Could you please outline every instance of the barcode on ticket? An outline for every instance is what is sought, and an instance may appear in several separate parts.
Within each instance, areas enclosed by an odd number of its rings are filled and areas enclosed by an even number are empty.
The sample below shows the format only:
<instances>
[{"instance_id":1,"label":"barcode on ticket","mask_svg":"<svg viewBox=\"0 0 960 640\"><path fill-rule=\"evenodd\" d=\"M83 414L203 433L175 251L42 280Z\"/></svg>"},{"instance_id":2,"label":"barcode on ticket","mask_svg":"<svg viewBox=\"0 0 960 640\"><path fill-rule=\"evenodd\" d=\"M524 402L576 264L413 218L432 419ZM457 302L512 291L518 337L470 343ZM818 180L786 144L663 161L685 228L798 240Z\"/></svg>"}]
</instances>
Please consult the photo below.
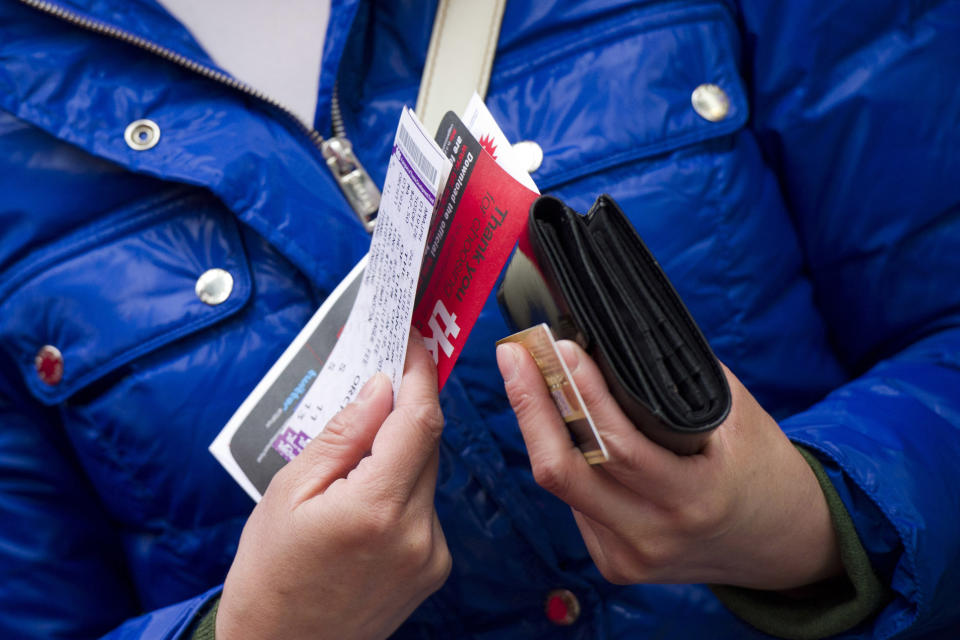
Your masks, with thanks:
<instances>
[{"instance_id":1,"label":"barcode on ticket","mask_svg":"<svg viewBox=\"0 0 960 640\"><path fill-rule=\"evenodd\" d=\"M419 169L430 184L435 184L438 172L437 168L432 165L424 154L416 145L405 128L401 126L398 130L397 139L400 147L406 157L414 163L417 169Z\"/></svg>"}]
</instances>

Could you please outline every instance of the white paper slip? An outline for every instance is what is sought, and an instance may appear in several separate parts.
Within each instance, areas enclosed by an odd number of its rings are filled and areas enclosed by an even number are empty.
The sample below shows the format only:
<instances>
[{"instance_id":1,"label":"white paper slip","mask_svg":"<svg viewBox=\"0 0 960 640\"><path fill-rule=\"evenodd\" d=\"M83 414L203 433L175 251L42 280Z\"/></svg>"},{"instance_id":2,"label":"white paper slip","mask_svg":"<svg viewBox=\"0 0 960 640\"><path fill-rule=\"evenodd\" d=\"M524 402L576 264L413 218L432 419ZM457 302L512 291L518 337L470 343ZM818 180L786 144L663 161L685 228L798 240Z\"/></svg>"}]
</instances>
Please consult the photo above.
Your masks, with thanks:
<instances>
[{"instance_id":1,"label":"white paper slip","mask_svg":"<svg viewBox=\"0 0 960 640\"><path fill-rule=\"evenodd\" d=\"M367 261L365 256L338 285L240 406L210 446L211 453L250 496L257 502L274 476L288 461L269 446L279 425L283 424L296 409L300 400L314 382L337 341L340 331L344 326L355 301Z\"/></svg>"},{"instance_id":2,"label":"white paper slip","mask_svg":"<svg viewBox=\"0 0 960 640\"><path fill-rule=\"evenodd\" d=\"M330 418L354 399L361 386L378 371L390 376L396 400L402 373L417 284L428 228L439 191L450 171L450 163L436 144L423 130L412 111L405 108L401 116L382 192L380 209L365 266L359 264L328 300L214 441L210 450L255 500L259 498L273 474L323 430ZM246 432L255 432L245 443L243 462L236 458L238 430L248 422L253 407L260 409L260 418ZM332 338L336 344L321 354L308 351L314 340ZM345 307L350 309L345 324L324 321L330 313L342 318ZM250 442L261 445L258 452L250 451ZM277 389L275 384L283 375L285 383ZM298 367L289 367L296 357L300 359ZM259 407L270 395L268 406Z\"/></svg>"},{"instance_id":3,"label":"white paper slip","mask_svg":"<svg viewBox=\"0 0 960 640\"><path fill-rule=\"evenodd\" d=\"M448 173L450 164L434 141L421 128L412 112L405 109L400 120L382 193L382 200L363 278L355 303L341 335L318 377L306 393L294 414L279 430L271 446L289 460L297 455L305 442L316 436L336 413L352 401L364 383L377 372L385 372L391 380L396 398L402 373L417 283L428 227L440 186Z\"/></svg>"},{"instance_id":4,"label":"white paper slip","mask_svg":"<svg viewBox=\"0 0 960 640\"><path fill-rule=\"evenodd\" d=\"M529 189L539 194L539 190L531 176L518 160L511 144L486 106L482 98L475 92L468 103L461 119L471 133L488 151L494 159L509 175Z\"/></svg>"}]
</instances>

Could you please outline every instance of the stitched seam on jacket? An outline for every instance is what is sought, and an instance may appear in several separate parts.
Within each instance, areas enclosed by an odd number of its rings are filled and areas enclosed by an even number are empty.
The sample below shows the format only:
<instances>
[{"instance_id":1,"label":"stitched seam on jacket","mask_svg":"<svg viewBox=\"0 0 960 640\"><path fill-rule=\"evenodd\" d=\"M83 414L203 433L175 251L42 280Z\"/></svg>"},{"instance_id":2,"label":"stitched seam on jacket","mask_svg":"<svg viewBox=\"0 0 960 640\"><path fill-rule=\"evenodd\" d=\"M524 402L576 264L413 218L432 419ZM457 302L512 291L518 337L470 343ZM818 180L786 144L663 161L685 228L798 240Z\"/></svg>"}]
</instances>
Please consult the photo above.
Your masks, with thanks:
<instances>
[{"instance_id":1,"label":"stitched seam on jacket","mask_svg":"<svg viewBox=\"0 0 960 640\"><path fill-rule=\"evenodd\" d=\"M498 68L498 72L491 80L491 87L495 87L495 81L507 80L538 67L566 58L600 40L645 34L679 25L716 24L723 34L736 33L737 29L727 8L723 4L696 2L678 2L667 12L659 11L650 16L641 16L641 24L604 26L592 30L593 34L561 48L543 47L544 53L512 64L508 63L506 72ZM572 180L640 158L653 156L733 133L745 125L750 114L736 59L731 59L736 52L734 47L730 50L731 60L724 54L719 65L724 68L729 62L729 68L737 81L736 110L735 116L720 123L698 123L680 134L669 135L642 145L631 147L617 153L604 156L594 161L544 176L537 181L543 191ZM682 13L679 20L673 13L690 8L695 10ZM650 11L649 6L636 11Z\"/></svg>"},{"instance_id":2,"label":"stitched seam on jacket","mask_svg":"<svg viewBox=\"0 0 960 640\"><path fill-rule=\"evenodd\" d=\"M710 131L700 129L689 134L661 140L607 156L593 162L579 165L577 167L550 175L547 180L538 181L542 192L560 185L615 166L677 150L689 145L735 133L746 123L746 112L744 108L736 119L727 122Z\"/></svg>"},{"instance_id":3,"label":"stitched seam on jacket","mask_svg":"<svg viewBox=\"0 0 960 640\"><path fill-rule=\"evenodd\" d=\"M177 339L225 319L245 305L249 300L251 289L249 281L249 268L244 257L242 261L242 267L235 281L234 292L228 301L216 307L215 312L205 315L185 324L171 322L172 328L164 330L153 338L133 348L122 350L115 356L87 370L85 374L56 387L49 388L41 386L39 380L31 376L27 376L28 384L39 397L50 403L57 403L63 401L75 392L93 382L110 371Z\"/></svg>"},{"instance_id":4,"label":"stitched seam on jacket","mask_svg":"<svg viewBox=\"0 0 960 640\"><path fill-rule=\"evenodd\" d=\"M233 214L239 219L248 223L255 222L251 226L270 241L274 246L283 247L283 253L294 262L297 267L314 278L327 284L332 291L338 281L328 282L337 276L328 268L321 268L314 256L311 252L300 247L296 238L286 236L279 232L271 221L255 213L248 207L242 207ZM0 90L0 107L17 117L68 144L73 145L96 157L120 164L128 171L143 175L155 175L132 163L128 165L96 149L91 140L61 137L48 126L49 122L41 124L22 114L20 110L12 109L2 103L3 99L13 93ZM178 183L207 188L218 197L222 196L220 185L214 181L209 183L199 181L195 183ZM24 110L32 109L50 121L60 122L58 118L32 104L20 103ZM165 180L179 180L162 174L158 176ZM224 200L225 205L233 211L231 204ZM356 217L351 215L352 221L356 222ZM2 295L0 295L0 305L2 305ZM354 261L360 258L362 253Z\"/></svg>"},{"instance_id":5,"label":"stitched seam on jacket","mask_svg":"<svg viewBox=\"0 0 960 640\"><path fill-rule=\"evenodd\" d=\"M224 319L246 304L249 299L250 286L246 279L246 270L244 270L244 279L237 277L234 289L235 295L231 295L230 301L217 306L217 313L212 313L185 324L172 322L173 329L166 329L155 337L131 349L123 350L117 355L110 359L89 369L86 373L64 384L48 389L28 377L30 384L40 397L55 403L64 400L77 390L93 382L108 372L176 339Z\"/></svg>"}]
</instances>

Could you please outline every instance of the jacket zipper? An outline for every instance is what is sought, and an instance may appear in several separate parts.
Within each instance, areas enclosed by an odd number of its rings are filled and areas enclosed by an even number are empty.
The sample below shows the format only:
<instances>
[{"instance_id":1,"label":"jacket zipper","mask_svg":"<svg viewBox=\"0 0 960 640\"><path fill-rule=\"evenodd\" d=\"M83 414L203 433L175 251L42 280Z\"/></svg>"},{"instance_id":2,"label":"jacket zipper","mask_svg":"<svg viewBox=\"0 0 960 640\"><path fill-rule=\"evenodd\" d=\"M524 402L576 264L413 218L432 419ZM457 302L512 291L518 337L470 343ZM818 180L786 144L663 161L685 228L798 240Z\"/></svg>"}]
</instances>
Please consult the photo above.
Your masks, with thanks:
<instances>
[{"instance_id":1,"label":"jacket zipper","mask_svg":"<svg viewBox=\"0 0 960 640\"><path fill-rule=\"evenodd\" d=\"M333 136L326 139L316 130L306 126L284 105L249 85L215 69L210 68L151 41L123 30L77 14L46 0L18 0L23 4L84 29L122 41L149 52L199 75L227 86L270 105L291 119L321 153L327 166L351 207L369 233L373 229L380 200L380 191L354 153L351 144L346 135L340 110L336 85L334 89L331 104L331 117Z\"/></svg>"}]
</instances>

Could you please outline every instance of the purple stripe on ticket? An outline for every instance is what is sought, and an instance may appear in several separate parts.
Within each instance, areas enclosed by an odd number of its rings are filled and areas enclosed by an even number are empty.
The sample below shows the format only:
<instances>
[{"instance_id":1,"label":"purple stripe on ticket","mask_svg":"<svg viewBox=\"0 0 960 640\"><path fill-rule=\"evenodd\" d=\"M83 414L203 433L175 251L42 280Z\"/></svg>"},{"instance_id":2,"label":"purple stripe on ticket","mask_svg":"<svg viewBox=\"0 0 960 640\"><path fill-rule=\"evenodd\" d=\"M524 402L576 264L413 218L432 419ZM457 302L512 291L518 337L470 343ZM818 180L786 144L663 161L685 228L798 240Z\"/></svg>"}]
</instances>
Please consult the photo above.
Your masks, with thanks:
<instances>
[{"instance_id":1,"label":"purple stripe on ticket","mask_svg":"<svg viewBox=\"0 0 960 640\"><path fill-rule=\"evenodd\" d=\"M401 150L395 144L393 151L400 161L407 173L427 200L431 205L435 204L435 197L429 188L421 179L409 162Z\"/></svg>"}]
</instances>

